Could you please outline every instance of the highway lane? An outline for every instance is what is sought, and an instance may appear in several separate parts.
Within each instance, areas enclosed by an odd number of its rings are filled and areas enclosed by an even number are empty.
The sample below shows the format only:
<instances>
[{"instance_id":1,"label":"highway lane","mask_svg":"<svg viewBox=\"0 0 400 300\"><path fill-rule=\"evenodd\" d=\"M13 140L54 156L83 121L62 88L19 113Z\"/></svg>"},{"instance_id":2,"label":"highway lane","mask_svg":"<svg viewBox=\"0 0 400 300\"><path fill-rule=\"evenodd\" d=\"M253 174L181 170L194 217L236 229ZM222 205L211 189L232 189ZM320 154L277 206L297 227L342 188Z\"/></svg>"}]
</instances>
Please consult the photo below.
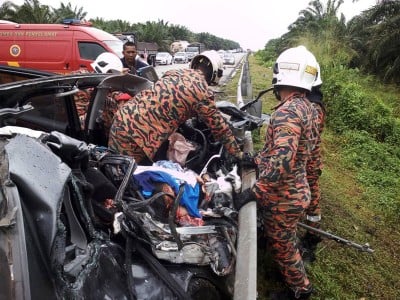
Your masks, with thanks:
<instances>
[{"instance_id":1,"label":"highway lane","mask_svg":"<svg viewBox=\"0 0 400 300\"><path fill-rule=\"evenodd\" d=\"M235 65L224 65L223 74L222 78L220 80L220 85L222 85L228 81L237 67L240 63L245 53L234 53L235 57ZM175 63L171 65L157 65L155 68L156 72L160 78L166 71L173 69L186 69L190 68L190 63L184 64Z\"/></svg>"}]
</instances>

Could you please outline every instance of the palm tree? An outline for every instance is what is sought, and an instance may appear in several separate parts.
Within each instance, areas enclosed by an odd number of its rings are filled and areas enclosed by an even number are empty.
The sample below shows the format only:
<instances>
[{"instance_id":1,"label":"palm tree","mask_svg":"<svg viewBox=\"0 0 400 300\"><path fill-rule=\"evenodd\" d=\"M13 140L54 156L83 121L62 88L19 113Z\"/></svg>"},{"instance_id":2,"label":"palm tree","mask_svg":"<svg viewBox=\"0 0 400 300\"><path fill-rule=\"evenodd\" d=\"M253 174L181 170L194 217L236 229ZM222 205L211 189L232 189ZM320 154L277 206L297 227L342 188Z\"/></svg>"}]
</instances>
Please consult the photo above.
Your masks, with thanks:
<instances>
[{"instance_id":1,"label":"palm tree","mask_svg":"<svg viewBox=\"0 0 400 300\"><path fill-rule=\"evenodd\" d=\"M289 30L297 30L295 29L302 30L314 27L315 25L319 23L319 21L323 19L324 15L324 13L323 4L318 0L314 0L309 3L309 7L305 9L300 11L298 19L292 24L289 26Z\"/></svg>"},{"instance_id":2,"label":"palm tree","mask_svg":"<svg viewBox=\"0 0 400 300\"><path fill-rule=\"evenodd\" d=\"M276 45L283 48L278 49L278 53L284 50L285 48L294 46L299 44L303 44L309 48L318 58L325 60L325 63L348 64L355 53L348 45L346 25L344 14L339 14L339 9L344 0L329 0L325 2L318 0L312 0L306 9L300 11L298 19L294 23L289 26L289 32L282 36L282 39Z\"/></svg>"},{"instance_id":3,"label":"palm tree","mask_svg":"<svg viewBox=\"0 0 400 300\"><path fill-rule=\"evenodd\" d=\"M144 24L141 23L137 25L137 31L136 29L137 39L140 41L152 42L157 43L161 51L169 51L169 46L173 41L173 37L170 36L168 22L164 22L163 20L158 20L158 22L152 21L148 21Z\"/></svg>"},{"instance_id":4,"label":"palm tree","mask_svg":"<svg viewBox=\"0 0 400 300\"><path fill-rule=\"evenodd\" d=\"M180 40L187 41L191 39L192 33L189 29L184 26L178 25L170 25L169 28L169 33L173 40Z\"/></svg>"},{"instance_id":5,"label":"palm tree","mask_svg":"<svg viewBox=\"0 0 400 300\"><path fill-rule=\"evenodd\" d=\"M15 21L16 16L16 12L19 7L19 6L15 4L10 1L5 1L0 7L0 19L5 20L11 21Z\"/></svg>"},{"instance_id":6,"label":"palm tree","mask_svg":"<svg viewBox=\"0 0 400 300\"><path fill-rule=\"evenodd\" d=\"M60 7L56 9L53 8L53 13L56 17L57 15L56 22L59 23L64 19L70 18L73 19L77 19L81 20L85 18L87 14L87 12L83 12L83 7L78 8L76 5L73 9L70 2L66 5L63 3L61 3Z\"/></svg>"},{"instance_id":7,"label":"palm tree","mask_svg":"<svg viewBox=\"0 0 400 300\"><path fill-rule=\"evenodd\" d=\"M120 19L108 21L105 21L97 18L97 19L91 21L94 26L108 32L113 33L131 32L134 31L132 25L127 21L122 20ZM102 22L99 22L99 20L102 20Z\"/></svg>"},{"instance_id":8,"label":"palm tree","mask_svg":"<svg viewBox=\"0 0 400 300\"><path fill-rule=\"evenodd\" d=\"M289 26L289 30L297 30L302 31L306 30L308 31L319 32L331 23L337 23L338 19L338 11L344 0L328 0L325 6L320 0L314 0L309 2L309 6L305 9L300 11L298 19L294 23ZM344 17L341 14L340 23Z\"/></svg>"},{"instance_id":9,"label":"palm tree","mask_svg":"<svg viewBox=\"0 0 400 300\"><path fill-rule=\"evenodd\" d=\"M15 22L22 23L54 23L56 17L53 13L51 9L48 5L41 5L38 0L25 0L23 5L22 5L17 9L15 18Z\"/></svg>"},{"instance_id":10,"label":"palm tree","mask_svg":"<svg viewBox=\"0 0 400 300\"><path fill-rule=\"evenodd\" d=\"M60 7L56 9L47 5L40 4L39 0L25 0L23 5L19 6L14 4L10 1L7 1L1 5L0 10L0 19L12 20L12 21L20 23L60 23L64 19L68 18L83 19L87 16L87 12L84 12L82 7L79 8L77 7L72 8L71 4L69 3L66 5L61 3Z\"/></svg>"},{"instance_id":11,"label":"palm tree","mask_svg":"<svg viewBox=\"0 0 400 300\"><path fill-rule=\"evenodd\" d=\"M400 60L399 56L400 50L400 0L386 0L371 8L349 22L349 28L352 38L352 45L361 55L355 64L372 73L378 74L384 81L391 81L400 82Z\"/></svg>"}]
</instances>

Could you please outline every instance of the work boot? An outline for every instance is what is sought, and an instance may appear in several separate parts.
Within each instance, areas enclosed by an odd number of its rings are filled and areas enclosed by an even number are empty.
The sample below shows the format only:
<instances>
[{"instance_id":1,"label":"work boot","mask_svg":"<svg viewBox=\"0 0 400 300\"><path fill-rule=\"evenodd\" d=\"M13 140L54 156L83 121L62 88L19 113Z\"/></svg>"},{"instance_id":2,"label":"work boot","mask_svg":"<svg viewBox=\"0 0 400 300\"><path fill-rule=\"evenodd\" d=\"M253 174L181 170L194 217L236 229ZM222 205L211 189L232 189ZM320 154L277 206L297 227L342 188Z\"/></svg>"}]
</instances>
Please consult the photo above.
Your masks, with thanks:
<instances>
[{"instance_id":1,"label":"work boot","mask_svg":"<svg viewBox=\"0 0 400 300\"><path fill-rule=\"evenodd\" d=\"M297 293L297 294L292 290L288 288L284 290L272 292L269 295L269 299L272 300L302 300L309 299L312 293L313 293L313 289L311 286L308 290L302 291Z\"/></svg>"},{"instance_id":2,"label":"work boot","mask_svg":"<svg viewBox=\"0 0 400 300\"><path fill-rule=\"evenodd\" d=\"M315 261L316 259L315 252L317 248L318 243L321 242L322 239L318 236L314 234L310 234L308 231L301 240L300 247L300 252L304 263L311 263Z\"/></svg>"},{"instance_id":3,"label":"work boot","mask_svg":"<svg viewBox=\"0 0 400 300\"><path fill-rule=\"evenodd\" d=\"M315 250L311 250L307 248L302 248L301 250L301 254L303 262L306 265L313 263L316 259Z\"/></svg>"}]
</instances>

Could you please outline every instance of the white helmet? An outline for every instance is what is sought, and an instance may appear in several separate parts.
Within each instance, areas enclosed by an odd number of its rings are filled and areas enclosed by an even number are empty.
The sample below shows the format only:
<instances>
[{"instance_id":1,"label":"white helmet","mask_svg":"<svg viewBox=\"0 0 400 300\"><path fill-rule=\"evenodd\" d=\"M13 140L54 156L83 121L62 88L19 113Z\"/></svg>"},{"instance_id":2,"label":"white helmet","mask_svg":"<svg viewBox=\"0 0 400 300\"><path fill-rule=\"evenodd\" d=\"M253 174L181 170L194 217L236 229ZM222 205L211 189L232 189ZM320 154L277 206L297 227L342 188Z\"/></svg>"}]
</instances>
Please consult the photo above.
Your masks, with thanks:
<instances>
[{"instance_id":1,"label":"white helmet","mask_svg":"<svg viewBox=\"0 0 400 300\"><path fill-rule=\"evenodd\" d=\"M96 73L111 73L114 71L118 72L122 72L123 66L121 61L119 57L115 54L108 52L103 52L105 53L101 53L91 65L93 69Z\"/></svg>"},{"instance_id":2,"label":"white helmet","mask_svg":"<svg viewBox=\"0 0 400 300\"><path fill-rule=\"evenodd\" d=\"M274 87L279 86L292 86L301 88L310 91L316 80L318 71L317 66L318 64L313 54L303 46L297 46L299 47L290 48L281 53L275 63L273 79L272 83Z\"/></svg>"},{"instance_id":3,"label":"white helmet","mask_svg":"<svg viewBox=\"0 0 400 300\"><path fill-rule=\"evenodd\" d=\"M195 56L192 60L190 66L191 69L199 69L204 73L206 80L209 85L216 85L219 81L223 74L223 62L221 58L215 50L210 50L202 52L201 54Z\"/></svg>"},{"instance_id":4,"label":"white helmet","mask_svg":"<svg viewBox=\"0 0 400 300\"><path fill-rule=\"evenodd\" d=\"M313 87L316 87L322 85L323 82L322 81L320 67L319 63L317 63L317 75L316 79L313 84Z\"/></svg>"}]
</instances>

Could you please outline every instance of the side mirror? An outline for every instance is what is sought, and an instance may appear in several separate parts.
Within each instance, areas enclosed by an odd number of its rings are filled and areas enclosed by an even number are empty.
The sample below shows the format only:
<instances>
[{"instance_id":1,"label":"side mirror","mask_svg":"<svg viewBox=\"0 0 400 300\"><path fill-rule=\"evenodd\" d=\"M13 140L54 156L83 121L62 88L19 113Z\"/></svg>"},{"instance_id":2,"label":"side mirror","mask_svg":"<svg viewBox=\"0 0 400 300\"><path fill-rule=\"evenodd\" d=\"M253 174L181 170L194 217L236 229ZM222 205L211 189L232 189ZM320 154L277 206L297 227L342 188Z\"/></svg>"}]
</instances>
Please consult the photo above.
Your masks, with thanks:
<instances>
[{"instance_id":1,"label":"side mirror","mask_svg":"<svg viewBox=\"0 0 400 300\"><path fill-rule=\"evenodd\" d=\"M265 90L260 91L257 97L253 100L249 101L241 107L240 106L240 110L245 111L254 116L260 118L262 117L262 101L260 101L261 97L268 92L273 90L273 87L270 88Z\"/></svg>"},{"instance_id":2,"label":"side mirror","mask_svg":"<svg viewBox=\"0 0 400 300\"><path fill-rule=\"evenodd\" d=\"M154 83L155 82L159 79L157 74L153 66L148 66L140 68L137 70L137 74L142 77L145 78L150 81Z\"/></svg>"},{"instance_id":3,"label":"side mirror","mask_svg":"<svg viewBox=\"0 0 400 300\"><path fill-rule=\"evenodd\" d=\"M251 102L251 105L247 106L248 107L244 110L251 115L256 117L261 118L262 112L262 102L260 99L255 102L252 101L246 103L245 105L249 104ZM243 111L242 107L241 110Z\"/></svg>"}]
</instances>

